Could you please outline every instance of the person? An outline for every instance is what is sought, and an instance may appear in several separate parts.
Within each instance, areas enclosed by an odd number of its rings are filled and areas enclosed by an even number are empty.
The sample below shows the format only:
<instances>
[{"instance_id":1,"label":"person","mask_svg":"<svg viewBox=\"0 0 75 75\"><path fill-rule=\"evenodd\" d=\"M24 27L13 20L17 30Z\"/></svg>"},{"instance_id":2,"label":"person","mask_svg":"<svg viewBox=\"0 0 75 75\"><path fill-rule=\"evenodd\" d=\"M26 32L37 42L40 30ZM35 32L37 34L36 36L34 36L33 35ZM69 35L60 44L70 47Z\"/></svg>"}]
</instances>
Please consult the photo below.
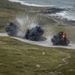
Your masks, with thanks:
<instances>
[{"instance_id":1,"label":"person","mask_svg":"<svg viewBox=\"0 0 75 75\"><path fill-rule=\"evenodd\" d=\"M63 39L66 38L66 34L67 33L63 32L62 37Z\"/></svg>"},{"instance_id":2,"label":"person","mask_svg":"<svg viewBox=\"0 0 75 75\"><path fill-rule=\"evenodd\" d=\"M62 45L67 45L67 41L66 34L65 32L62 32L61 36L59 38L59 43Z\"/></svg>"}]
</instances>

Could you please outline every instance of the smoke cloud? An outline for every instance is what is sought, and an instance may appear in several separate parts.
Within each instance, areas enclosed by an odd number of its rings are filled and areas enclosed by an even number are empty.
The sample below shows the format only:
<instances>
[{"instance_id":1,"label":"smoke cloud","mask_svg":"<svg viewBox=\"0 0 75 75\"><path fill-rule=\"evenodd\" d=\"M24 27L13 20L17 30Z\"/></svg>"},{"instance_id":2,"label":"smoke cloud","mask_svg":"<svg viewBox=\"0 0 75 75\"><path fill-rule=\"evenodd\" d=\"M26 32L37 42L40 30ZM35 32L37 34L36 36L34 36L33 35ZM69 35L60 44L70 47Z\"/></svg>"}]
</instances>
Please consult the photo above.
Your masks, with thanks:
<instances>
[{"instance_id":1,"label":"smoke cloud","mask_svg":"<svg viewBox=\"0 0 75 75\"><path fill-rule=\"evenodd\" d=\"M28 30L26 29L32 29L34 27L38 26L37 19L37 17L32 17L32 18L28 16L23 16L25 17L16 17L17 26L19 27L20 31L18 32L18 36L24 37L22 36L24 36L26 31Z\"/></svg>"}]
</instances>

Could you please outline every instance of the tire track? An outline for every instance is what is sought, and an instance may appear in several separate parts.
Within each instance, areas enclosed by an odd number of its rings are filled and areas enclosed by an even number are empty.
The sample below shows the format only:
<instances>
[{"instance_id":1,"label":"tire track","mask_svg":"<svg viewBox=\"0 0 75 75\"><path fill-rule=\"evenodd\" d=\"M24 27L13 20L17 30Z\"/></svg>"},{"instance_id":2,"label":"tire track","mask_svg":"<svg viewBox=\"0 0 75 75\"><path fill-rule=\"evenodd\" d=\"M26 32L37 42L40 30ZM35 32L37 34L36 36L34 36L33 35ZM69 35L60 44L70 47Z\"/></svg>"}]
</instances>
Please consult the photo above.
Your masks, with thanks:
<instances>
[{"instance_id":1,"label":"tire track","mask_svg":"<svg viewBox=\"0 0 75 75\"><path fill-rule=\"evenodd\" d=\"M61 48L71 49L75 49L75 44L72 43L67 46L53 46L51 42L51 40L52 36L47 36L46 38L48 39L44 41L35 41L27 40L22 38L14 37L10 37L9 35L10 38L13 38L18 40L22 42L25 42L30 44L37 45L41 46L48 47ZM8 37L8 36L7 34L8 33L0 33L0 36L4 36Z\"/></svg>"}]
</instances>

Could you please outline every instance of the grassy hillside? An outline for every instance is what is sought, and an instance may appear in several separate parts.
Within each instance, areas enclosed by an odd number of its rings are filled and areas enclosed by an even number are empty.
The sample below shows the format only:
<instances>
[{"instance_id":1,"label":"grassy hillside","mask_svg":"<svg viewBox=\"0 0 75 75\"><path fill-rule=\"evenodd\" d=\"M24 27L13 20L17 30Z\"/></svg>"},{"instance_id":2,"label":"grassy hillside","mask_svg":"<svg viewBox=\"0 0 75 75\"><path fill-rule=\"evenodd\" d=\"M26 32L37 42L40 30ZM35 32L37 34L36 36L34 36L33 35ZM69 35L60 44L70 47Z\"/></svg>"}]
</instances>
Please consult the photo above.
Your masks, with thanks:
<instances>
[{"instance_id":1,"label":"grassy hillside","mask_svg":"<svg viewBox=\"0 0 75 75\"><path fill-rule=\"evenodd\" d=\"M0 35L0 75L75 75L75 50L70 49L58 48L51 48L38 46L25 43L22 42L9 37L1 37ZM29 12L26 11L34 9L32 10L37 11L35 10L39 11L40 9L44 10L41 8L37 10L35 7L30 7L24 6L19 3L15 3L9 2L6 0L0 0L0 32L5 32L4 27L5 29L5 27L9 22L14 21L14 20L17 15L21 15L24 14L22 13L30 15L30 11L29 14L27 13ZM39 24L44 22L46 22L44 23L49 22L49 24L54 24L54 21L46 18L40 17L42 18L38 17ZM34 15L31 12L32 16Z\"/></svg>"},{"instance_id":2,"label":"grassy hillside","mask_svg":"<svg viewBox=\"0 0 75 75\"><path fill-rule=\"evenodd\" d=\"M38 24L47 24L45 23L50 24L54 24L57 23L53 20L51 18L51 21L49 17L49 20L47 17L43 17L43 15L41 16L37 14L39 13L35 12L37 13L30 12L32 11L42 11L44 9L44 10L49 8L43 8L29 6L21 5L20 3L10 2L7 0L0 0L0 32L5 32L4 28L5 28L6 25L12 21L13 22L15 22L16 17L19 16L23 17L29 15L27 16L34 17L32 19L38 15L37 21L38 21ZM53 23L51 23L51 22L52 22Z\"/></svg>"},{"instance_id":3,"label":"grassy hillside","mask_svg":"<svg viewBox=\"0 0 75 75\"><path fill-rule=\"evenodd\" d=\"M62 48L50 48L42 47L34 45L32 45L25 43L19 41L8 37L0 37L0 75L75 75L75 50L71 50L70 48L70 50Z\"/></svg>"},{"instance_id":4,"label":"grassy hillside","mask_svg":"<svg viewBox=\"0 0 75 75\"><path fill-rule=\"evenodd\" d=\"M18 15L22 14L25 11L25 9L22 9L23 8L22 5L20 3L12 3L12 2L8 2L7 0L0 0L0 32L4 32L4 29L7 24L7 23L11 22ZM22 8L21 7L22 7Z\"/></svg>"}]
</instances>

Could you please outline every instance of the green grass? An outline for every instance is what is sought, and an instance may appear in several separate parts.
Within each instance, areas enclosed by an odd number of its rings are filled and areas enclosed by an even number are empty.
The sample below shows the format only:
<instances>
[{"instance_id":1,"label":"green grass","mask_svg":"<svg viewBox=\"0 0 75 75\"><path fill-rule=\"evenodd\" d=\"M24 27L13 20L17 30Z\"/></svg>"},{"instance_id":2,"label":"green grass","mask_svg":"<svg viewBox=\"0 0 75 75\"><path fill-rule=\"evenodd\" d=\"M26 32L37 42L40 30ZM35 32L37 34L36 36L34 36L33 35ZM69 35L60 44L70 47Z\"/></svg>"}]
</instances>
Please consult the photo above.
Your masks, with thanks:
<instances>
[{"instance_id":1,"label":"green grass","mask_svg":"<svg viewBox=\"0 0 75 75\"><path fill-rule=\"evenodd\" d=\"M43 47L35 45L33 45L25 43L22 42L9 37L0 37L0 75L75 75L75 50L70 49L58 48ZM9 2L6 0L0 0L0 32L5 32L5 26L10 22L15 20L16 16L20 15L24 16L21 14L26 14L32 17L35 17L36 13L34 13L26 12L31 10L38 11L43 10L42 8L32 7L25 6L20 4L21 3L15 3ZM48 24L45 28L48 32L49 29L51 32L50 28L48 28L48 25L51 25L55 24L55 23L51 18L51 20L45 17L45 18L42 16L38 16L38 20L37 18L38 23L45 23L43 24L47 23ZM58 29L54 31L56 31L60 28L55 28ZM62 29L61 26L60 29ZM44 9L46 9L45 7Z\"/></svg>"},{"instance_id":2,"label":"green grass","mask_svg":"<svg viewBox=\"0 0 75 75\"><path fill-rule=\"evenodd\" d=\"M38 23L40 24L40 23L44 24L48 23L46 24L55 24L55 21L51 19L51 20L45 17L39 15L37 14L39 13L33 13L29 11L40 11L41 13L41 11L49 9L50 8L43 8L39 7L41 8L37 7L29 6L21 5L20 3L10 2L6 0L0 0L0 32L5 32L5 29L4 29L8 23L13 22L15 22L16 17L19 16L23 17L29 15L27 16L34 17L37 15L39 16L37 18Z\"/></svg>"},{"instance_id":3,"label":"green grass","mask_svg":"<svg viewBox=\"0 0 75 75\"><path fill-rule=\"evenodd\" d=\"M50 48L44 47L33 45L32 45L25 43L19 41L8 37L0 37L0 75L55 75L53 74L58 75L75 75L75 50L71 50L70 48L70 50L62 48ZM65 59L65 61L62 60ZM46 54L43 54L44 53Z\"/></svg>"},{"instance_id":4,"label":"green grass","mask_svg":"<svg viewBox=\"0 0 75 75\"><path fill-rule=\"evenodd\" d=\"M21 14L24 13L25 10L23 9L22 11L21 6L21 4L9 2L6 0L0 0L0 32L5 32L5 30L4 29L7 24L15 19L16 16ZM22 6L22 8L23 8L23 7Z\"/></svg>"}]
</instances>

